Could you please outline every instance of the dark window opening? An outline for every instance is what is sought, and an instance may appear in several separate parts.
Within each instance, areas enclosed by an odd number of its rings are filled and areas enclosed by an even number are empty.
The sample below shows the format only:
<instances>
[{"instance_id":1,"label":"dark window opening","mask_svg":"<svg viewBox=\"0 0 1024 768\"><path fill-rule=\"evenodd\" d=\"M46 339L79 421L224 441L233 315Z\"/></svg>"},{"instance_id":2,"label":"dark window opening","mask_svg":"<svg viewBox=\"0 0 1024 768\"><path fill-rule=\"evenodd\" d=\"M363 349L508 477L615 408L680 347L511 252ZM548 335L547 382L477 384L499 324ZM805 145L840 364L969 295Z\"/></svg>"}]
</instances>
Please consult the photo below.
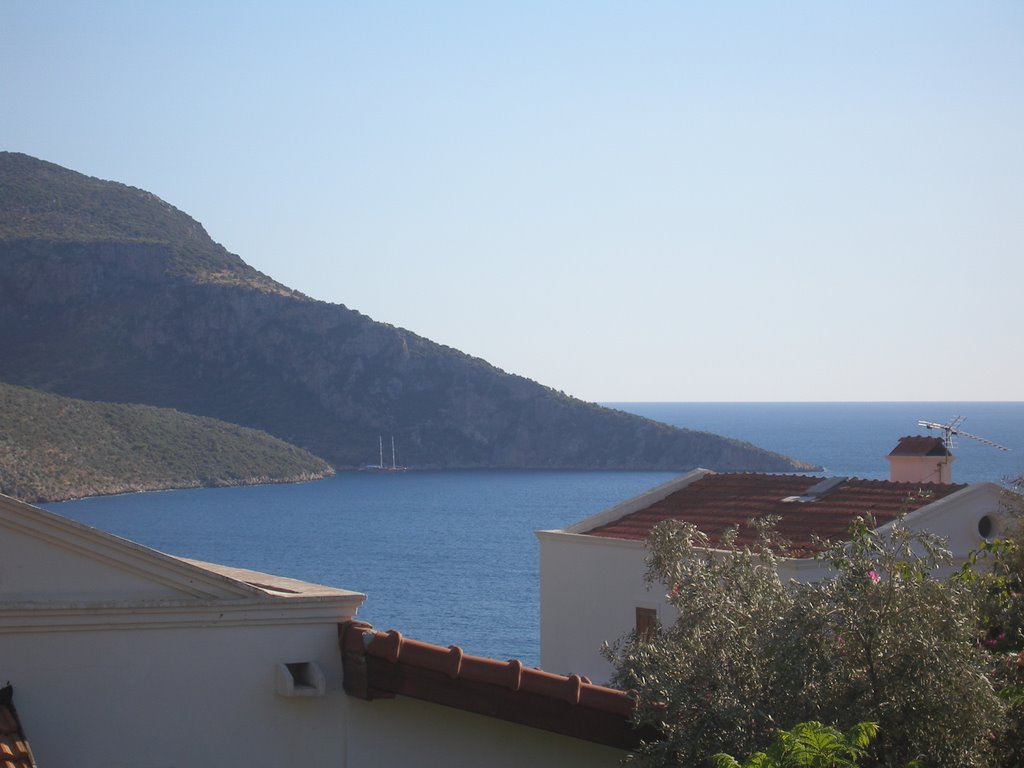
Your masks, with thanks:
<instances>
[{"instance_id":1,"label":"dark window opening","mask_svg":"<svg viewBox=\"0 0 1024 768\"><path fill-rule=\"evenodd\" d=\"M650 640L653 636L658 623L657 610L653 608L648 608L636 607L636 619L635 632L638 639L645 641Z\"/></svg>"}]
</instances>

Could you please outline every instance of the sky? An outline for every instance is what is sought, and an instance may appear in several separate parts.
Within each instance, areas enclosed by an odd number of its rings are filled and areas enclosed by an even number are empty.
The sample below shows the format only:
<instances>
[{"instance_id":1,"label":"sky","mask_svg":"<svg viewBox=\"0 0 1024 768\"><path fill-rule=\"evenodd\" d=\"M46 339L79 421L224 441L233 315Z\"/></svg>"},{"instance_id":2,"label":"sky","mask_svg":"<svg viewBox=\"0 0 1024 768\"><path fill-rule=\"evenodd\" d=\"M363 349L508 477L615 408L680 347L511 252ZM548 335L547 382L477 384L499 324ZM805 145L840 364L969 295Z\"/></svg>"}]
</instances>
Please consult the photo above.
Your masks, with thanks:
<instances>
[{"instance_id":1,"label":"sky","mask_svg":"<svg viewBox=\"0 0 1024 768\"><path fill-rule=\"evenodd\" d=\"M1021 302L1024 274L1024 2L976 2L485 2L67 2L0 0L0 149L23 152L84 173L146 189L199 220L215 240L269 276L317 299L339 303L587 401L779 401L1024 400Z\"/></svg>"}]
</instances>

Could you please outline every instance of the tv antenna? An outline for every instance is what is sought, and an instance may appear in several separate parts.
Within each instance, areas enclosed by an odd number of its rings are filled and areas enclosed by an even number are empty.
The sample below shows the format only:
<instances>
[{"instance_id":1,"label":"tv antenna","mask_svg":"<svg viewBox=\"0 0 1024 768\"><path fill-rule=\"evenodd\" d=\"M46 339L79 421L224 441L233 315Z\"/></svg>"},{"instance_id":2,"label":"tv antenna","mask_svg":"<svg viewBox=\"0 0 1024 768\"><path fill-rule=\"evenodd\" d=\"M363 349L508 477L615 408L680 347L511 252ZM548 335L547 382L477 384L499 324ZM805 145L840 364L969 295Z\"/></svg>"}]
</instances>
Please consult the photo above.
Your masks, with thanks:
<instances>
[{"instance_id":1,"label":"tv antenna","mask_svg":"<svg viewBox=\"0 0 1024 768\"><path fill-rule=\"evenodd\" d=\"M951 452L954 445L954 437L966 437L1003 451L1010 451L1011 449L995 442L971 433L959 429L960 424L964 421L966 417L960 416L956 416L947 424L943 424L922 420L918 420L918 425L926 428L930 430L934 429L943 431L943 439L946 449Z\"/></svg>"}]
</instances>

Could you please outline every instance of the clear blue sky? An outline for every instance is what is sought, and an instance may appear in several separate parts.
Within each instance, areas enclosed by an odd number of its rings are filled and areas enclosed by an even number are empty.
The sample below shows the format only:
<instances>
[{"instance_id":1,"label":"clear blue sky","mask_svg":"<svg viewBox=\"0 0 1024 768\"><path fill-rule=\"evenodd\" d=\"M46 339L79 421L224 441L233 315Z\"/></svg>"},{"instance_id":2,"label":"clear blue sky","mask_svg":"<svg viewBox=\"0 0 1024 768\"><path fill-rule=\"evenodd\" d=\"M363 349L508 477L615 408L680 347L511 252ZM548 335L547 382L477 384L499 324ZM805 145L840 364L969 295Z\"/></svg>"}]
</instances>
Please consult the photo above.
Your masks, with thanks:
<instances>
[{"instance_id":1,"label":"clear blue sky","mask_svg":"<svg viewBox=\"0 0 1024 768\"><path fill-rule=\"evenodd\" d=\"M147 189L201 221L214 239L273 277L316 298L338 302L588 400L1024 400L1024 2L432 2L428 3L94 2L0 1L0 147Z\"/></svg>"}]
</instances>

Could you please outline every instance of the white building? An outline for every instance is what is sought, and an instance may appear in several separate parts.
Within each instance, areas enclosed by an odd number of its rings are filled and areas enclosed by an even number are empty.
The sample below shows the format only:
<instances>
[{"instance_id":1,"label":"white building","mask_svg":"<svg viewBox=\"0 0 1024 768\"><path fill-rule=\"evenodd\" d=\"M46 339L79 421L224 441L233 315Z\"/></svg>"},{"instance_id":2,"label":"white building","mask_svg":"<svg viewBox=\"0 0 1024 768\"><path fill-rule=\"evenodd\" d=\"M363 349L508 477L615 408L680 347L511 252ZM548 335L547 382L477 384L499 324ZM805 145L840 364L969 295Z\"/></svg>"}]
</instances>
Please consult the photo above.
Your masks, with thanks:
<instances>
[{"instance_id":1,"label":"white building","mask_svg":"<svg viewBox=\"0 0 1024 768\"><path fill-rule=\"evenodd\" d=\"M882 529L903 513L905 526L944 537L959 563L986 538L999 537L1007 525L1001 486L990 483L962 485L924 481L937 476L953 460L939 438L905 437L889 457L893 472L903 479L899 482L789 475L722 473L698 469L562 530L539 531L541 583L541 664L545 670L586 675L598 682L610 679L613 667L599 655L602 646L654 621L670 624L676 614L666 599L664 584L648 588L646 581L646 535L661 520L676 519L693 523L715 542L728 527L770 515L780 517L776 530L791 544L790 557L781 560L780 577L806 582L823 577L829 568L813 558L816 548L812 535L842 541L853 517L870 513ZM752 533L741 528L739 543L752 542Z\"/></svg>"},{"instance_id":2,"label":"white building","mask_svg":"<svg viewBox=\"0 0 1024 768\"><path fill-rule=\"evenodd\" d=\"M167 768L174 766L334 766L617 766L634 736L626 724L633 702L625 694L572 678L523 669L519 662L499 662L382 633L352 620L365 595L245 570L175 558L0 495L0 685L10 680L20 722L40 766ZM0 702L0 751L17 748L22 736L6 700ZM24 755L14 766L32 765ZM347 641L343 659L340 637Z\"/></svg>"}]
</instances>

